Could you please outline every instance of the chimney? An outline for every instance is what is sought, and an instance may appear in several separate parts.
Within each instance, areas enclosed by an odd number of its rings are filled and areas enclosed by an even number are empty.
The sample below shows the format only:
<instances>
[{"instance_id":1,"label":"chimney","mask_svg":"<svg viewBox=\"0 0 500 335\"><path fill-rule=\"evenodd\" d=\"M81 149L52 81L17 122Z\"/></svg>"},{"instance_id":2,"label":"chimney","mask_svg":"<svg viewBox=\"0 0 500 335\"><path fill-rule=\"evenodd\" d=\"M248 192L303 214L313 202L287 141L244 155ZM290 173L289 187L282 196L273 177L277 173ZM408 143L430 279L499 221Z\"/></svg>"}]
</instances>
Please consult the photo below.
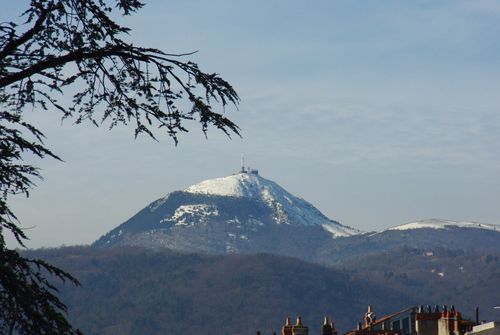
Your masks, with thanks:
<instances>
[{"instance_id":1,"label":"chimney","mask_svg":"<svg viewBox=\"0 0 500 335\"><path fill-rule=\"evenodd\" d=\"M376 316L371 305L368 305L368 308L366 313L365 314L365 328L371 327L371 325L375 322Z\"/></svg>"},{"instance_id":2,"label":"chimney","mask_svg":"<svg viewBox=\"0 0 500 335\"><path fill-rule=\"evenodd\" d=\"M301 317L299 315L297 318L296 325L292 326L292 334L295 335L308 335L308 327L302 325Z\"/></svg>"},{"instance_id":3,"label":"chimney","mask_svg":"<svg viewBox=\"0 0 500 335\"><path fill-rule=\"evenodd\" d=\"M479 325L479 307L476 307L475 312L475 321L476 325Z\"/></svg>"},{"instance_id":4,"label":"chimney","mask_svg":"<svg viewBox=\"0 0 500 335\"><path fill-rule=\"evenodd\" d=\"M291 321L290 317L287 317L286 320L285 324L282 328L282 335L291 335L293 334L292 329Z\"/></svg>"},{"instance_id":5,"label":"chimney","mask_svg":"<svg viewBox=\"0 0 500 335\"><path fill-rule=\"evenodd\" d=\"M329 320L328 316L325 316L324 318L324 322L322 327L322 331L321 334L324 335L333 335L333 330L331 324L329 324Z\"/></svg>"},{"instance_id":6,"label":"chimney","mask_svg":"<svg viewBox=\"0 0 500 335\"><path fill-rule=\"evenodd\" d=\"M337 333L335 329L335 326L333 321L331 321L330 326L331 326L333 335L337 335Z\"/></svg>"}]
</instances>

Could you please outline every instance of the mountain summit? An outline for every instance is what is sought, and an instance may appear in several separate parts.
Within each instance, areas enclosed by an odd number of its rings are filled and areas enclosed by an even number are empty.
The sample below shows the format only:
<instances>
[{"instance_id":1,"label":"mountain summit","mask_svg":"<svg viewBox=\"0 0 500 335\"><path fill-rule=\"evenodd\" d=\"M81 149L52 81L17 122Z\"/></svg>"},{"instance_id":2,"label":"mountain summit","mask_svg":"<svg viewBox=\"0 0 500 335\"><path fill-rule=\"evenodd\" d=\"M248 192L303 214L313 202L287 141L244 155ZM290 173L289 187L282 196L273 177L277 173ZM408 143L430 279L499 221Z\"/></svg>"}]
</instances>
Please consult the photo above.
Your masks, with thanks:
<instances>
[{"instance_id":1,"label":"mountain summit","mask_svg":"<svg viewBox=\"0 0 500 335\"><path fill-rule=\"evenodd\" d=\"M191 186L182 191L174 191L155 201L125 222L97 240L93 245L100 246L123 245L136 245L150 247L165 247L185 251L202 251L214 253L237 252L271 252L290 255L307 253L316 244L326 240L360 234L358 230L348 227L328 218L307 201L291 194L276 183L260 176L257 170L243 168L240 172L224 177L207 180Z\"/></svg>"},{"instance_id":2,"label":"mountain summit","mask_svg":"<svg viewBox=\"0 0 500 335\"><path fill-rule=\"evenodd\" d=\"M260 176L257 170L244 171L229 176L207 180L189 187L183 191L190 193L249 198L266 204L269 208L273 209L275 214L273 218L274 223L279 224L291 224L308 226L313 225L320 225L326 230L332 234L332 237L343 237L358 234L358 230L342 225L335 221L330 220L312 205L308 202L291 194L276 183Z\"/></svg>"}]
</instances>

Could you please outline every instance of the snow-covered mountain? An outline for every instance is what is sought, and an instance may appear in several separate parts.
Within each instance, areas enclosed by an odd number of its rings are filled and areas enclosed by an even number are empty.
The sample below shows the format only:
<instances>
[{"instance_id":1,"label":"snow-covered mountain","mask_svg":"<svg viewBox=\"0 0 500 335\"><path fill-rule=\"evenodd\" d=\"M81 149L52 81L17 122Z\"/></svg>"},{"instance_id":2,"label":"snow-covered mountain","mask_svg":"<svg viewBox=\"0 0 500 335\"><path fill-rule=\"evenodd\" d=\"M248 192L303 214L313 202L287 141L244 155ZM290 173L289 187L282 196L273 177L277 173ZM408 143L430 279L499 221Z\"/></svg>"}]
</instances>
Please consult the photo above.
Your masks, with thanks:
<instances>
[{"instance_id":1,"label":"snow-covered mountain","mask_svg":"<svg viewBox=\"0 0 500 335\"><path fill-rule=\"evenodd\" d=\"M96 241L93 245L100 246L123 245L135 245L151 247L167 247L178 250L189 251L200 251L220 253L229 252L272 252L295 256L301 256L316 249L318 245L334 238L344 237L360 234L359 230L346 226L328 218L307 201L291 194L276 183L260 176L257 171L244 169L240 172L224 177L207 180L191 186L182 191L174 191L155 201L131 218Z\"/></svg>"},{"instance_id":2,"label":"snow-covered mountain","mask_svg":"<svg viewBox=\"0 0 500 335\"><path fill-rule=\"evenodd\" d=\"M388 230L397 230L404 231L402 230L425 229L442 229L465 228L470 228L490 230L500 232L500 227L499 225L480 223L476 222L460 221L456 221L437 219L426 219L407 223L389 228Z\"/></svg>"}]
</instances>

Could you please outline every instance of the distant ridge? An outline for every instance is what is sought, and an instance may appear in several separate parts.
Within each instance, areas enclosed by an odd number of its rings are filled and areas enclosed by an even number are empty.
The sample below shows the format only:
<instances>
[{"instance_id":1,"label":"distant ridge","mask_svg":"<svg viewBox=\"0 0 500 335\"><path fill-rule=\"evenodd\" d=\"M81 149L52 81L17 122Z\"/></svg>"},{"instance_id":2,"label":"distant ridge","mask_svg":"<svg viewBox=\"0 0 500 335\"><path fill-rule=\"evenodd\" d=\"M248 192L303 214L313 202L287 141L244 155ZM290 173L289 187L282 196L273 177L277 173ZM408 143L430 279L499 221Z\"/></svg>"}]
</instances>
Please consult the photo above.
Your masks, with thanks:
<instances>
[{"instance_id":1,"label":"distant ridge","mask_svg":"<svg viewBox=\"0 0 500 335\"><path fill-rule=\"evenodd\" d=\"M467 221L455 221L439 219L426 219L407 223L395 226L386 230L407 230L428 228L433 229L439 229L462 228L469 228L491 230L495 231L500 232L500 225L489 224Z\"/></svg>"}]
</instances>

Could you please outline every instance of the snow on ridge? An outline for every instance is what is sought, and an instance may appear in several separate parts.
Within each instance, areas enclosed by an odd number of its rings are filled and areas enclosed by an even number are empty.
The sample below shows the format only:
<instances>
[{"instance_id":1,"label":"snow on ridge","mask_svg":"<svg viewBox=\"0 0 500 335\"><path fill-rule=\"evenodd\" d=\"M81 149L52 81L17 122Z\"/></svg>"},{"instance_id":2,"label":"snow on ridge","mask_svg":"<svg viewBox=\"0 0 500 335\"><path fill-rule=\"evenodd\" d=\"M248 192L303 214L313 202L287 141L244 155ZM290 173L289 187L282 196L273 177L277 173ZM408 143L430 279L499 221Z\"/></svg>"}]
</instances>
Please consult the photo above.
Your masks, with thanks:
<instances>
[{"instance_id":1,"label":"snow on ridge","mask_svg":"<svg viewBox=\"0 0 500 335\"><path fill-rule=\"evenodd\" d=\"M165 196L164 197L157 200L151 204L150 203L149 208L150 212L152 212L154 211L162 205L167 201L168 201L169 197L170 197L170 193Z\"/></svg>"},{"instance_id":2,"label":"snow on ridge","mask_svg":"<svg viewBox=\"0 0 500 335\"><path fill-rule=\"evenodd\" d=\"M483 229L496 231L500 232L500 225L488 224L475 222L463 221L456 221L436 219L428 219L412 222L392 227L386 230L407 230L427 228L434 229L449 229L449 227L470 228Z\"/></svg>"},{"instance_id":3,"label":"snow on ridge","mask_svg":"<svg viewBox=\"0 0 500 335\"><path fill-rule=\"evenodd\" d=\"M292 195L275 183L252 173L238 173L228 176L206 180L191 186L184 190L185 192L203 194L208 194L226 196L258 198L262 198L268 200L274 199L278 197L293 197Z\"/></svg>"},{"instance_id":4,"label":"snow on ridge","mask_svg":"<svg viewBox=\"0 0 500 335\"><path fill-rule=\"evenodd\" d=\"M323 229L324 229L329 232L335 237L346 237L359 234L362 233L361 231L350 227L345 226L341 226L340 224L332 222L327 222L329 223L323 223L322 225Z\"/></svg>"},{"instance_id":5,"label":"snow on ridge","mask_svg":"<svg viewBox=\"0 0 500 335\"><path fill-rule=\"evenodd\" d=\"M252 198L264 201L270 205L274 203L280 203L284 205L290 205L305 201L291 194L276 183L262 177L257 174L244 172L235 174L229 176L206 180L191 186L183 191L198 194L207 194L224 196L243 197Z\"/></svg>"}]
</instances>

